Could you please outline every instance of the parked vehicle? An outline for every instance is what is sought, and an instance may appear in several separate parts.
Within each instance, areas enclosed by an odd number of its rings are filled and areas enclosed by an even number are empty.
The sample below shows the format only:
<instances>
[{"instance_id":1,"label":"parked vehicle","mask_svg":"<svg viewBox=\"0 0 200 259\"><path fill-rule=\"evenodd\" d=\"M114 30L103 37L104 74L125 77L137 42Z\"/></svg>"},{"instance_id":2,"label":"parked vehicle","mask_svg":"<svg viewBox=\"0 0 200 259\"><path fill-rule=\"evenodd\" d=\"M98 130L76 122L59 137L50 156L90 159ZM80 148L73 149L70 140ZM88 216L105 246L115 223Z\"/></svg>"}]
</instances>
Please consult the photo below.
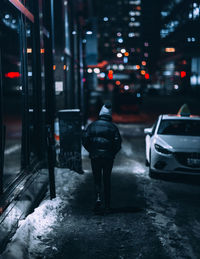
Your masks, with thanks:
<instances>
[{"instance_id":1,"label":"parked vehicle","mask_svg":"<svg viewBox=\"0 0 200 259\"><path fill-rule=\"evenodd\" d=\"M179 115L160 115L157 120L151 128L145 128L144 132L146 135L145 139L146 149L146 163L149 167L149 176L154 177L158 173L175 173L200 175L200 117L197 116L177 114Z\"/></svg>"}]
</instances>

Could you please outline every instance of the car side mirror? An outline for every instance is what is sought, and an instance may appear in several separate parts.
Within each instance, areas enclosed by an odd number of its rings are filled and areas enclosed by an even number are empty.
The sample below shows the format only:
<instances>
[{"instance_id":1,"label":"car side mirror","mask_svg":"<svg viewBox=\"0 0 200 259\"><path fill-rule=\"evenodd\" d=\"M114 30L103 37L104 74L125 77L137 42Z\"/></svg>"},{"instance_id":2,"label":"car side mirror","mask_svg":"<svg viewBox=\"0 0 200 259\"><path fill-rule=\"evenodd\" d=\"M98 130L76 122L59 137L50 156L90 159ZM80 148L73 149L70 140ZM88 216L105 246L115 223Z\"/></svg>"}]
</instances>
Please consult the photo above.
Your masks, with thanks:
<instances>
[{"instance_id":1,"label":"car side mirror","mask_svg":"<svg viewBox=\"0 0 200 259\"><path fill-rule=\"evenodd\" d=\"M144 131L145 134L148 135L152 136L152 128L145 128Z\"/></svg>"}]
</instances>

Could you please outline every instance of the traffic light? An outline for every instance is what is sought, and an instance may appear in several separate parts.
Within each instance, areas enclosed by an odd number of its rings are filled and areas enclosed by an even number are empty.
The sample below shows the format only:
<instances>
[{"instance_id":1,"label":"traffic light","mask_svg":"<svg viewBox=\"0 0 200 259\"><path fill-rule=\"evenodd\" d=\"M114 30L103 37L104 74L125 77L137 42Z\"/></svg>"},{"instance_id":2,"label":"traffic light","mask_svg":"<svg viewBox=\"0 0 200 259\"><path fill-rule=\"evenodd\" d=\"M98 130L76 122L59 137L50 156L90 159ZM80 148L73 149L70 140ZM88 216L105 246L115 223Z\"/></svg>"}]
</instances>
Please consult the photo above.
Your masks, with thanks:
<instances>
[{"instance_id":1,"label":"traffic light","mask_svg":"<svg viewBox=\"0 0 200 259\"><path fill-rule=\"evenodd\" d=\"M180 74L181 78L187 77L186 76L186 72L185 71L181 71Z\"/></svg>"},{"instance_id":2,"label":"traffic light","mask_svg":"<svg viewBox=\"0 0 200 259\"><path fill-rule=\"evenodd\" d=\"M108 73L108 77L110 80L113 79L113 70L109 70Z\"/></svg>"}]
</instances>

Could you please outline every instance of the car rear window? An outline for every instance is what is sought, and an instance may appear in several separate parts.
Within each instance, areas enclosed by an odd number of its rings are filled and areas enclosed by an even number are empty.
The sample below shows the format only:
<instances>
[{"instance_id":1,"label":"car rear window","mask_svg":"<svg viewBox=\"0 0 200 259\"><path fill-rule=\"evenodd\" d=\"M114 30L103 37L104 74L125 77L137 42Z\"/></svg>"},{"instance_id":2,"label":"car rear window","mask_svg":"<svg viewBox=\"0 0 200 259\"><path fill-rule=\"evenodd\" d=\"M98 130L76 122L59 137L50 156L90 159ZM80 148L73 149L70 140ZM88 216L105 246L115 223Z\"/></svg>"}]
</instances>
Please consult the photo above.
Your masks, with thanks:
<instances>
[{"instance_id":1,"label":"car rear window","mask_svg":"<svg viewBox=\"0 0 200 259\"><path fill-rule=\"evenodd\" d=\"M195 136L200 136L200 120L162 120L159 127L158 132L158 134L167 135L176 135Z\"/></svg>"}]
</instances>

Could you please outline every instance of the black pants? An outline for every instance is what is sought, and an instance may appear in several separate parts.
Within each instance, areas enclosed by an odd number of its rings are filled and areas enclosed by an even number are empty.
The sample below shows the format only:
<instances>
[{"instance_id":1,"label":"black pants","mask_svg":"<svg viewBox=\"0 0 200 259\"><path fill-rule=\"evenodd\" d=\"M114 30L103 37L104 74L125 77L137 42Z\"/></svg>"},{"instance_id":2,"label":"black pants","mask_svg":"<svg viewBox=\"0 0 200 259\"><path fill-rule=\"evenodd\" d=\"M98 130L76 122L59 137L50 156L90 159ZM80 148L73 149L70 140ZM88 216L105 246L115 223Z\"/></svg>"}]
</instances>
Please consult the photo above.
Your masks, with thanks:
<instances>
[{"instance_id":1,"label":"black pants","mask_svg":"<svg viewBox=\"0 0 200 259\"><path fill-rule=\"evenodd\" d=\"M101 188L102 176L103 174L104 193L105 207L110 207L111 186L111 175L113 164L113 160L111 159L98 158L94 159L91 159L91 163L94 179L95 190L95 194L101 193Z\"/></svg>"}]
</instances>

